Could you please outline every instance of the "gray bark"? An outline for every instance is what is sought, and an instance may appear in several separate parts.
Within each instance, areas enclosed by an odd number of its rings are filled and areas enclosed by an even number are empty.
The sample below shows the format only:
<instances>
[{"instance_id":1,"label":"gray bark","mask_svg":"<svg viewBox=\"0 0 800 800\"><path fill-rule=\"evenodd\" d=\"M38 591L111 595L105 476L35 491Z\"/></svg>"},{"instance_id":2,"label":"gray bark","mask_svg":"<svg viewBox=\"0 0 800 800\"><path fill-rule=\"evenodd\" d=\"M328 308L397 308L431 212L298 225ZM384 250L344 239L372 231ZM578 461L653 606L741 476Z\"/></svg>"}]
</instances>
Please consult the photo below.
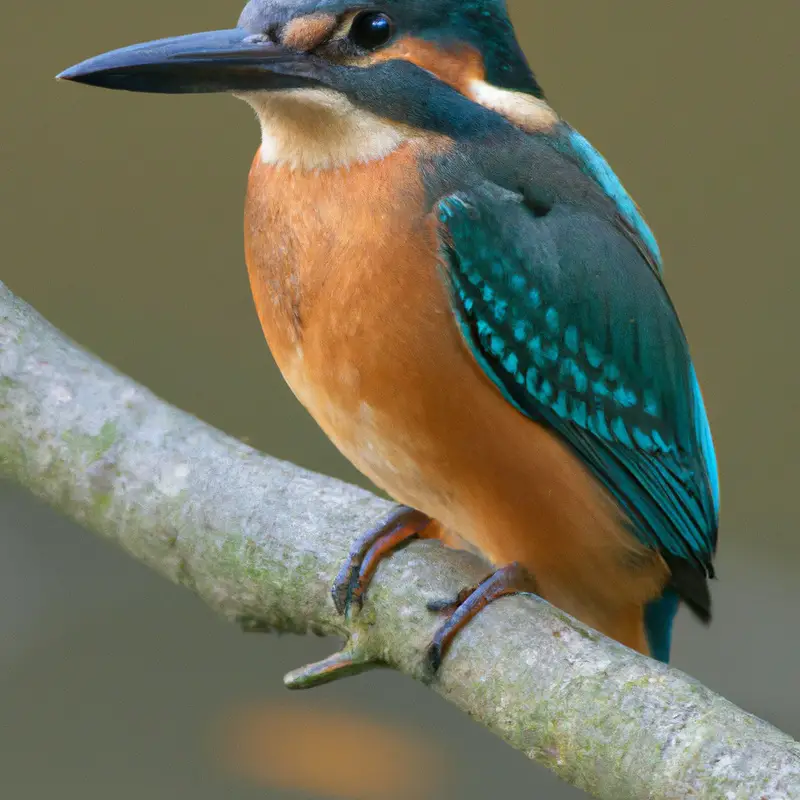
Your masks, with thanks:
<instances>
[{"instance_id":1,"label":"gray bark","mask_svg":"<svg viewBox=\"0 0 800 800\"><path fill-rule=\"evenodd\" d=\"M336 615L329 590L355 536L391 508L386 502L362 490L263 455L166 403L73 344L0 284L0 477L12 478L64 514L118 544L168 578L189 588L231 621L246 617L274 630L336 634L348 640L344 650L324 665L305 668L287 677L288 686L301 688L382 663L429 682L422 656L440 618L424 610L427 601L450 596L483 576L485 569L474 557L430 542L412 544L381 564L362 613L349 621ZM513 746L598 798L695 798L774 800L800 798L800 745L782 732L740 709L687 676L619 646L535 597L498 600L460 634L431 687Z\"/></svg>"}]
</instances>

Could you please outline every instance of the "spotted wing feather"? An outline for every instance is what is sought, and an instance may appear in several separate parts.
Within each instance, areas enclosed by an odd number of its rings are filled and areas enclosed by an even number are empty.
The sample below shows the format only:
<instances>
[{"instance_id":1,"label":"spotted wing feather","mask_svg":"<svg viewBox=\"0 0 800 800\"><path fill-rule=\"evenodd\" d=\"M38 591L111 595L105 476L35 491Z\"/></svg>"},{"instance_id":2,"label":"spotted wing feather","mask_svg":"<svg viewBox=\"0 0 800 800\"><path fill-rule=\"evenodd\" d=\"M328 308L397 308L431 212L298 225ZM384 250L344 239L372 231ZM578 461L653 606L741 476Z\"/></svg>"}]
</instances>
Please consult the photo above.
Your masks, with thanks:
<instances>
[{"instance_id":1,"label":"spotted wing feather","mask_svg":"<svg viewBox=\"0 0 800 800\"><path fill-rule=\"evenodd\" d=\"M450 195L438 205L444 264L455 314L474 358L510 403L522 413L550 427L569 444L626 511L636 535L644 544L660 550L673 568L673 575L692 574L680 593L703 615L709 606L705 577L710 574L717 529L716 465L705 411L684 335L666 291L626 225L614 225L589 211L564 204L542 211L528 208L521 196L490 186L475 192Z\"/></svg>"}]
</instances>

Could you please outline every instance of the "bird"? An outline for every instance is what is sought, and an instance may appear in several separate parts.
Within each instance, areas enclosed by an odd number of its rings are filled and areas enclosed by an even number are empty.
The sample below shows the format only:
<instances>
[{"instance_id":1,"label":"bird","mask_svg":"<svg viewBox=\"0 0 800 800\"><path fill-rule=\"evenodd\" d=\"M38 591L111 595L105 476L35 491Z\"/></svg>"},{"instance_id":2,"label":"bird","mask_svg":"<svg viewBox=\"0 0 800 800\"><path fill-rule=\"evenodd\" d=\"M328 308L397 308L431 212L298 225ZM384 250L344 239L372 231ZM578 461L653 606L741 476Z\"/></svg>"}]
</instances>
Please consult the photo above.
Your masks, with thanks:
<instances>
[{"instance_id":1,"label":"bird","mask_svg":"<svg viewBox=\"0 0 800 800\"><path fill-rule=\"evenodd\" d=\"M250 168L244 225L246 262L257 314L275 361L295 395L344 456L397 503L388 516L357 537L331 592L343 615L363 605L378 563L410 539L436 539L477 551L488 565L485 581L428 606L444 616L425 656L435 673L459 632L488 604L510 594L533 592L587 625L638 652L668 662L675 616L682 604L708 623L719 520L719 478L708 416L684 331L664 283L662 256L652 230L604 157L552 107L523 53L504 0L250 0L235 28L163 39L111 51L67 69L58 78L112 89L166 94L228 92L252 106L261 129L261 143Z\"/></svg>"}]
</instances>

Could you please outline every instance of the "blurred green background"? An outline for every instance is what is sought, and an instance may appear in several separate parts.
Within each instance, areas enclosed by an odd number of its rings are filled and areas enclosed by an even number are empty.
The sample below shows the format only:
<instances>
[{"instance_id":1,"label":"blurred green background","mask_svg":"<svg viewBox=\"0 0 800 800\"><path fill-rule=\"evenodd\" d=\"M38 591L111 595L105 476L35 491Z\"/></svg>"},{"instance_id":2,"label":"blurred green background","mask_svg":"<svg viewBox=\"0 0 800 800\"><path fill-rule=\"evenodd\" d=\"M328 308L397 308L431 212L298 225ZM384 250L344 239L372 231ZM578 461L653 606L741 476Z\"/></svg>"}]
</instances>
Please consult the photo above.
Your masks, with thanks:
<instances>
[{"instance_id":1,"label":"blurred green background","mask_svg":"<svg viewBox=\"0 0 800 800\"><path fill-rule=\"evenodd\" d=\"M799 544L794 502L800 446L796 319L800 282L796 253L799 5L796 0L645 3L519 0L511 5L527 52L554 105L605 153L652 223L666 256L667 281L690 337L717 442L722 481L723 511L714 625L706 631L681 614L673 663L753 712L800 737ZM241 9L234 0L40 3L6 0L0 13L0 279L76 340L172 402L272 454L361 483L285 388L262 339L248 292L241 242L243 191L258 133L249 108L227 97L156 97L107 92L54 82L56 72L93 54L144 39L232 25ZM213 617L199 602L57 516L14 487L0 483L0 795L18 800L140 798L361 797L332 781L322 794L307 777L337 738L292 738L288 720L324 711L319 728L358 713L380 727L373 737L397 748L368 797L480 798L502 792L556 800L578 796L418 685L391 673L375 673L307 695L288 694L281 687L282 672L328 651L332 643L283 637L247 637ZM274 763L270 721L281 730L296 785ZM262 722L231 731L230 716L247 708ZM248 738L255 754L241 760L226 754L238 737ZM358 758L358 739L341 752L340 762Z\"/></svg>"}]
</instances>

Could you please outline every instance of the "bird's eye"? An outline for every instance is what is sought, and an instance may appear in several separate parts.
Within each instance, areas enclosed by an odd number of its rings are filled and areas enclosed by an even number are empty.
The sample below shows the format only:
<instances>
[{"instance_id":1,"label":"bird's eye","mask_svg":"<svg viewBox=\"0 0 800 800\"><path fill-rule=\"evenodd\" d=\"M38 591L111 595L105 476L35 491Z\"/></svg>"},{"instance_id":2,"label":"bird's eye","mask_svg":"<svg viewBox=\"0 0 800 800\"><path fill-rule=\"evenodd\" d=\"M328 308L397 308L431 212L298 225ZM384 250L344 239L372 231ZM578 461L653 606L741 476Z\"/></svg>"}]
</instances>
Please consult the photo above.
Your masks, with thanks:
<instances>
[{"instance_id":1,"label":"bird's eye","mask_svg":"<svg viewBox=\"0 0 800 800\"><path fill-rule=\"evenodd\" d=\"M366 50L374 50L384 45L391 39L394 32L394 26L391 18L380 12L368 11L359 14L354 20L349 32L349 37L352 42L359 47Z\"/></svg>"}]
</instances>

